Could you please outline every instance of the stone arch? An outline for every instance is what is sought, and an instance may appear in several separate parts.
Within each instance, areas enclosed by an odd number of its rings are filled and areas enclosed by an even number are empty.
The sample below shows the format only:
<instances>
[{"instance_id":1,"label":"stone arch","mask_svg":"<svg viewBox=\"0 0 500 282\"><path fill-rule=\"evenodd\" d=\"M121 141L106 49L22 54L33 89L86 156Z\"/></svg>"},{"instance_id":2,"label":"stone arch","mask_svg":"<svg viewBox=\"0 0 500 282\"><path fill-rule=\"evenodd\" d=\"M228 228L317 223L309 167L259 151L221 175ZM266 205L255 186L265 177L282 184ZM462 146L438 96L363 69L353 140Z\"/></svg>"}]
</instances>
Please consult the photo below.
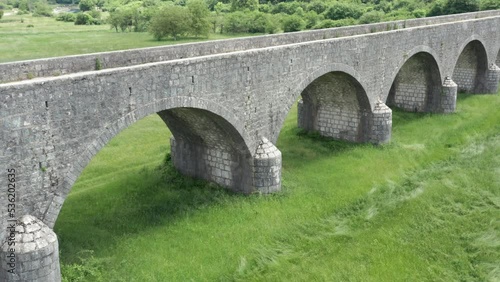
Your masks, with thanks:
<instances>
[{"instance_id":1,"label":"stone arch","mask_svg":"<svg viewBox=\"0 0 500 282\"><path fill-rule=\"evenodd\" d=\"M371 110L371 104L364 88L360 82L360 75L348 66L339 64L333 67L326 68L322 68L311 74L299 84L297 94L303 97L298 106L298 126L310 131L318 131L321 135L354 142L363 142L368 140L366 134L369 123L367 118Z\"/></svg>"},{"instance_id":2,"label":"stone arch","mask_svg":"<svg viewBox=\"0 0 500 282\"><path fill-rule=\"evenodd\" d=\"M408 111L421 112L429 112L434 111L439 107L440 99L439 97L441 89L442 83L439 67L437 62L431 54L426 52L417 52L407 59L400 68L393 80L386 102L387 106L394 106Z\"/></svg>"},{"instance_id":3,"label":"stone arch","mask_svg":"<svg viewBox=\"0 0 500 282\"><path fill-rule=\"evenodd\" d=\"M473 37L475 39L472 39L462 46L457 60L454 67L452 78L458 87L458 91L462 91L468 93L480 93L484 91L486 74L488 67L488 62L487 53L483 42Z\"/></svg>"},{"instance_id":4,"label":"stone arch","mask_svg":"<svg viewBox=\"0 0 500 282\"><path fill-rule=\"evenodd\" d=\"M181 172L190 176L205 179L216 183L238 192L248 193L253 192L253 164L252 151L248 145L249 136L244 131L240 131L243 125L234 114L222 107L210 101L195 99L191 97L177 97L159 100L143 106L108 124L87 148L76 158L71 167L62 180L62 184L51 200L48 208L41 218L48 226L53 227L65 200L78 177L91 160L112 138L135 122L151 114L157 113L170 129L174 137L171 139L172 157L174 164ZM204 132L207 127L211 131Z\"/></svg>"}]
</instances>

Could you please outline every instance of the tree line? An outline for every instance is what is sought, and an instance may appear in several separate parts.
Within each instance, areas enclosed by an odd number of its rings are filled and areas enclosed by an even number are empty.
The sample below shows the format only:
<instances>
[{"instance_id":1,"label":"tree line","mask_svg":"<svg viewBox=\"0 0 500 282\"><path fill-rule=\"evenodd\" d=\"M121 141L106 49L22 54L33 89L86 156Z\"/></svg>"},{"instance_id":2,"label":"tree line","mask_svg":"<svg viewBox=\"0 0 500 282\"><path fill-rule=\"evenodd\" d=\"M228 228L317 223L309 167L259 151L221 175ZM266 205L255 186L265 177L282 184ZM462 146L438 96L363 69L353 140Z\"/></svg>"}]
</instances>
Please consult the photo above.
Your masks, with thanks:
<instances>
[{"instance_id":1,"label":"tree line","mask_svg":"<svg viewBox=\"0 0 500 282\"><path fill-rule=\"evenodd\" d=\"M500 0L441 0L437 1L425 0L303 0L297 1L279 0L135 0L52 0L58 3L78 3L80 13L64 13L57 16L57 20L75 22L75 24L101 24L106 23L117 32L149 32L158 40L169 38L175 39L185 36L207 37L211 33L269 33L286 32L380 22L387 21L495 9L500 9ZM0 0L0 11L3 6L17 7L21 12L30 12L37 15L50 16L50 10L46 0Z\"/></svg>"}]
</instances>

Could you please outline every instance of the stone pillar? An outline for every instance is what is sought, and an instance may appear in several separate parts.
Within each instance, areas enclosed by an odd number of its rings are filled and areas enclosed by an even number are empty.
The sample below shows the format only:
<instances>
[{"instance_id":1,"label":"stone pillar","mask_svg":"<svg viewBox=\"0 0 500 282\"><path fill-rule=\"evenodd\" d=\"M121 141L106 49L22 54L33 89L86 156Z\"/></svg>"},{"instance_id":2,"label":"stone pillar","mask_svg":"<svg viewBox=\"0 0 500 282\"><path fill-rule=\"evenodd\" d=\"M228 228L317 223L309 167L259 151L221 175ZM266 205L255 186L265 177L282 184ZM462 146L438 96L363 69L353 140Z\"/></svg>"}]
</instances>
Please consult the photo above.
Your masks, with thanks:
<instances>
[{"instance_id":1,"label":"stone pillar","mask_svg":"<svg viewBox=\"0 0 500 282\"><path fill-rule=\"evenodd\" d=\"M494 94L498 93L498 89L500 78L500 69L496 64L492 64L486 72L485 76L485 80L483 85L484 89L483 88L481 92Z\"/></svg>"},{"instance_id":2,"label":"stone pillar","mask_svg":"<svg viewBox=\"0 0 500 282\"><path fill-rule=\"evenodd\" d=\"M439 106L436 112L441 113L451 113L455 112L456 108L457 92L458 87L456 83L449 77L446 77L441 89L440 97Z\"/></svg>"},{"instance_id":3,"label":"stone pillar","mask_svg":"<svg viewBox=\"0 0 500 282\"><path fill-rule=\"evenodd\" d=\"M313 103L309 102L304 103L304 99L300 99L297 106L298 108L298 113L297 119L298 127L305 130L310 131L316 130L315 125L317 113L317 108L314 107Z\"/></svg>"},{"instance_id":4,"label":"stone pillar","mask_svg":"<svg viewBox=\"0 0 500 282\"><path fill-rule=\"evenodd\" d=\"M46 225L34 216L28 215L23 215L11 228L9 225L7 237L3 240L0 253L0 260L1 264L0 271L0 281L8 282L13 281L50 282L61 282L61 277L59 259L58 243L56 234Z\"/></svg>"},{"instance_id":5,"label":"stone pillar","mask_svg":"<svg viewBox=\"0 0 500 282\"><path fill-rule=\"evenodd\" d=\"M282 157L281 153L270 141L263 137L257 147L254 158L254 186L255 192L266 193L278 192L281 188L281 169Z\"/></svg>"},{"instance_id":6,"label":"stone pillar","mask_svg":"<svg viewBox=\"0 0 500 282\"><path fill-rule=\"evenodd\" d=\"M368 141L375 144L387 143L390 141L392 132L392 110L388 107L382 102L378 101L374 109L371 114L371 119L369 119L368 128Z\"/></svg>"}]
</instances>

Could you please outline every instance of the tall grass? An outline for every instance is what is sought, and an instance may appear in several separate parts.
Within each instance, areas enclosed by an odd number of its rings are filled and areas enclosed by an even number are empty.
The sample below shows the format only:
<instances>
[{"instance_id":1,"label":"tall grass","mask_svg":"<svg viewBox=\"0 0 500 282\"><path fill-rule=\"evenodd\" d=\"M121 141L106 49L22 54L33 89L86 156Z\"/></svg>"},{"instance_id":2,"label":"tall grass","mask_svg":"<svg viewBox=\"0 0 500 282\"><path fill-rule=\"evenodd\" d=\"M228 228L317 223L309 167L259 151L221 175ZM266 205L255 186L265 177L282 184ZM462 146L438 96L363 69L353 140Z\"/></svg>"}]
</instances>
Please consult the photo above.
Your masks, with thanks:
<instances>
[{"instance_id":1,"label":"tall grass","mask_svg":"<svg viewBox=\"0 0 500 282\"><path fill-rule=\"evenodd\" d=\"M168 143L169 133L161 120L155 116L147 117L116 136L92 161L80 177L66 201L55 227L60 241L63 275L70 281L271 281L457 281L495 281L500 279L500 110L499 95L479 96L465 96L459 99L457 113L448 115L416 114L394 111L393 116L393 142L384 146L358 145L326 139L313 134L305 134L296 128L296 108L289 114L277 144L283 155L283 191L277 194L244 196L230 193L212 184L179 175L163 158L169 151Z\"/></svg>"}]
</instances>

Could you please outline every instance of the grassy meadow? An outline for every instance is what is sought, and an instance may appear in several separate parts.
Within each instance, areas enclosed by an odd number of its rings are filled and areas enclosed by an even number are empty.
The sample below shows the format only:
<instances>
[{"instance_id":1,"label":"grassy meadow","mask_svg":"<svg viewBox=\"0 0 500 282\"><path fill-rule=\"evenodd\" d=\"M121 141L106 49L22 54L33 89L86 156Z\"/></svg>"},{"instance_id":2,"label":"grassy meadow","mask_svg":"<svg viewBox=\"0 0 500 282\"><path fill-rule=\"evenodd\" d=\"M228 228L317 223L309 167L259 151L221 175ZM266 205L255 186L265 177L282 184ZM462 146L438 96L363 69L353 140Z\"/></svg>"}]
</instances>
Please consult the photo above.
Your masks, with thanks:
<instances>
[{"instance_id":1,"label":"grassy meadow","mask_svg":"<svg viewBox=\"0 0 500 282\"><path fill-rule=\"evenodd\" d=\"M175 41L170 39L161 41L155 40L151 34L143 32L122 32L118 33L111 29L108 24L100 25L74 25L74 23L57 21L53 18L41 17L33 17L29 15L9 15L3 17L0 21L0 63L14 61L88 53L129 49L201 41L207 40L207 38L185 38ZM223 39L241 36L243 34L210 34L209 39Z\"/></svg>"},{"instance_id":2,"label":"grassy meadow","mask_svg":"<svg viewBox=\"0 0 500 282\"><path fill-rule=\"evenodd\" d=\"M152 115L139 121L115 137L92 160L74 186L63 207L54 229L59 237L62 273L66 281L500 281L500 95L460 95L456 114L442 115L393 112L393 135L391 144L379 146L334 141L300 131L296 125L296 107L290 112L276 145L283 154L282 193L244 196L231 193L213 184L179 175L164 158L169 151L169 131L159 117ZM181 41L154 41L151 35L143 33L116 33L107 26L81 26L23 15L5 16L0 21L0 62L176 43Z\"/></svg>"}]
</instances>

